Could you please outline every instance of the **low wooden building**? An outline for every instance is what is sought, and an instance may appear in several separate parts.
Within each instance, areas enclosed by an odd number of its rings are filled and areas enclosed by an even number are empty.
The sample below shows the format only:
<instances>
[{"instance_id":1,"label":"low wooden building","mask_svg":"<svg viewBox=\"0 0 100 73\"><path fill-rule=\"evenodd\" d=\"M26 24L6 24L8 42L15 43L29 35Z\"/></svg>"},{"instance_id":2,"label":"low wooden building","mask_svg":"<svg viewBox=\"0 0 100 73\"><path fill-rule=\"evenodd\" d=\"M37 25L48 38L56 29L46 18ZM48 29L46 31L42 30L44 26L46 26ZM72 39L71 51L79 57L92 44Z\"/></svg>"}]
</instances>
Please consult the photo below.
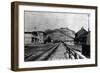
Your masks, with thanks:
<instances>
[{"instance_id":1,"label":"low wooden building","mask_svg":"<svg viewBox=\"0 0 100 73\"><path fill-rule=\"evenodd\" d=\"M44 37L46 37L46 33L42 31L34 31L32 32L25 32L24 37L24 43L27 44L40 44L44 43Z\"/></svg>"},{"instance_id":2,"label":"low wooden building","mask_svg":"<svg viewBox=\"0 0 100 73\"><path fill-rule=\"evenodd\" d=\"M44 43L44 38L46 34L45 32L41 31L33 31L32 34L32 43L36 44L40 44Z\"/></svg>"}]
</instances>

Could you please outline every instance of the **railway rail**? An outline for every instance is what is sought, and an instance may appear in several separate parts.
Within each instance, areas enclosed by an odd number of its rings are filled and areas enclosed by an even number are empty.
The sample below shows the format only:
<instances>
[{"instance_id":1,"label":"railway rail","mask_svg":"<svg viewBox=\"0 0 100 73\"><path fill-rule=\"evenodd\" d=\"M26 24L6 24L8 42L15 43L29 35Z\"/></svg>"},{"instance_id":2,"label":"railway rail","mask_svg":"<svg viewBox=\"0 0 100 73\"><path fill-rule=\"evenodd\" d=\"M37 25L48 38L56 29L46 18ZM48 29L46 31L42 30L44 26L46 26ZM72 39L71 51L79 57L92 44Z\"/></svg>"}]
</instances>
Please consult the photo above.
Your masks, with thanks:
<instances>
[{"instance_id":1,"label":"railway rail","mask_svg":"<svg viewBox=\"0 0 100 73\"><path fill-rule=\"evenodd\" d=\"M59 45L59 43L58 43L54 45L49 47L50 48L46 48L46 50L40 50L42 49L35 51L38 53L35 54L31 52L31 53L26 54L24 59L26 60L24 61L38 61L47 60L51 55L57 48ZM29 50L35 49L33 48Z\"/></svg>"},{"instance_id":2,"label":"railway rail","mask_svg":"<svg viewBox=\"0 0 100 73\"><path fill-rule=\"evenodd\" d=\"M54 56L54 53L58 52L56 51L58 48L61 49L59 46L62 44L65 49L67 51L63 52L64 57L65 56L65 59L85 59L86 57L84 55L83 56L81 52L74 48L70 47L64 42L57 43L44 49L41 49L41 48L40 49L32 48L28 50L31 51L31 52L25 54L25 57L24 57L25 61L43 61L43 60L49 60L49 59L51 56ZM32 50L33 50L33 53ZM34 54L34 53L36 53ZM36 51L35 50L36 50ZM35 51L35 52L34 51ZM58 55L59 56L59 55Z\"/></svg>"}]
</instances>

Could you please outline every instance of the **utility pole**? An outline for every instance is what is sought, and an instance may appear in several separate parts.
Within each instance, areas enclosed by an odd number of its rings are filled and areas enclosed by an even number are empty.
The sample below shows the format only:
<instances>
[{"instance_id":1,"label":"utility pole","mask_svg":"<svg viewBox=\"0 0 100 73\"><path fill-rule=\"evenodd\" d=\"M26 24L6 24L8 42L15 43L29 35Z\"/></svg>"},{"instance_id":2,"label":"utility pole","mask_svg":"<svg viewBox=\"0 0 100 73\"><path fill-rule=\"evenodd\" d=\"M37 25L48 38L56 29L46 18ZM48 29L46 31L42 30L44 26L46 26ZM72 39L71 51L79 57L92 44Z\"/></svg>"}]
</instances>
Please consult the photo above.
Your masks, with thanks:
<instances>
[{"instance_id":1,"label":"utility pole","mask_svg":"<svg viewBox=\"0 0 100 73\"><path fill-rule=\"evenodd\" d=\"M90 23L89 22L90 22L89 17L90 19L90 14L88 14L88 32L90 31L89 26Z\"/></svg>"}]
</instances>

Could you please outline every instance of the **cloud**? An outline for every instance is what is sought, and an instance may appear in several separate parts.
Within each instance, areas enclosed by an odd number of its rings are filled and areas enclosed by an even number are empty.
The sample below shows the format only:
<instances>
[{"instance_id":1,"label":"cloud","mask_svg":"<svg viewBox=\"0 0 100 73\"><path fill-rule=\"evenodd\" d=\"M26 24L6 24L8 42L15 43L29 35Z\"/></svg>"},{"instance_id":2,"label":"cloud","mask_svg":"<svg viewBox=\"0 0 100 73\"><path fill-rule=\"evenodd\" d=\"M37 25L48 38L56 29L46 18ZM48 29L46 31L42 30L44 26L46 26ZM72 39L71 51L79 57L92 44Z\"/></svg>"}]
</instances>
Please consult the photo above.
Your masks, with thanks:
<instances>
[{"instance_id":1,"label":"cloud","mask_svg":"<svg viewBox=\"0 0 100 73\"><path fill-rule=\"evenodd\" d=\"M25 11L25 31L44 31L48 29L54 29L58 28L67 27L72 30L77 31L81 29L81 27L84 27L87 31L88 27L88 14L76 14L72 13L74 14L70 13L58 13L44 12L39 12L29 11ZM33 28L36 27L36 29Z\"/></svg>"}]
</instances>

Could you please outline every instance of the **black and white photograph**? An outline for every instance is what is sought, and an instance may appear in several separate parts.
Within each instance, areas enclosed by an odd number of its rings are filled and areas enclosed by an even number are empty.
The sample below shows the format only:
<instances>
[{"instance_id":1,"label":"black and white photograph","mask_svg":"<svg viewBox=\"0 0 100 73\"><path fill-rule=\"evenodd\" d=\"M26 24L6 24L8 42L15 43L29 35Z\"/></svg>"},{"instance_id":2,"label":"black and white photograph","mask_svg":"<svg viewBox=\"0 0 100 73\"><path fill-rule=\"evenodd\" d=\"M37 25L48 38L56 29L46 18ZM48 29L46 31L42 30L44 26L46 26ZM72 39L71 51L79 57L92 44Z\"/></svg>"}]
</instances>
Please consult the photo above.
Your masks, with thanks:
<instances>
[{"instance_id":1,"label":"black and white photograph","mask_svg":"<svg viewBox=\"0 0 100 73\"><path fill-rule=\"evenodd\" d=\"M89 18L90 14L88 13L80 13L62 12L58 12L34 11L24 11L24 60L25 62L36 61L42 61L59 60L65 60L72 59L70 60L78 59L82 59L91 58L90 51L91 50L90 45L90 37L91 31L89 22Z\"/></svg>"},{"instance_id":2,"label":"black and white photograph","mask_svg":"<svg viewBox=\"0 0 100 73\"><path fill-rule=\"evenodd\" d=\"M12 25L11 29L12 37L12 41L11 60L12 70L18 71L33 70L56 69L63 68L89 67L96 66L97 66L97 7L95 6L89 6L77 5L57 4L42 3L22 2L15 2L13 3L12 4Z\"/></svg>"}]
</instances>

